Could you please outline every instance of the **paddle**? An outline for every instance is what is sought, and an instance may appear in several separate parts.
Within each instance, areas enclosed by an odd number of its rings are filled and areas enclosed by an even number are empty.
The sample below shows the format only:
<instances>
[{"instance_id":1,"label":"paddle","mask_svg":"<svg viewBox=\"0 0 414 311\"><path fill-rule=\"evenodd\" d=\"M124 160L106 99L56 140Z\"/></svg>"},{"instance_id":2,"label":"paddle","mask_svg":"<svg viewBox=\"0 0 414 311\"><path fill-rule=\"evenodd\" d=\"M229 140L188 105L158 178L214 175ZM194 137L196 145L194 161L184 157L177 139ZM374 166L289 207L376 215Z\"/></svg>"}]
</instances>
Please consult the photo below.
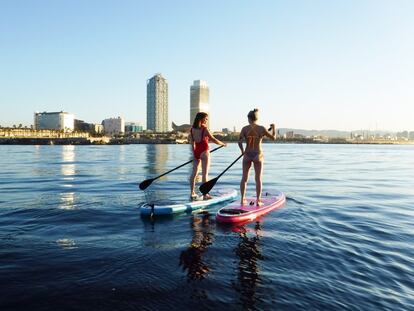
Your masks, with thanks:
<instances>
[{"instance_id":1,"label":"paddle","mask_svg":"<svg viewBox=\"0 0 414 311\"><path fill-rule=\"evenodd\" d=\"M206 195L214 186L220 177L238 161L243 155L242 153L237 159L232 162L224 171L215 178L208 181L202 184L199 188L200 192L204 195Z\"/></svg>"},{"instance_id":2,"label":"paddle","mask_svg":"<svg viewBox=\"0 0 414 311\"><path fill-rule=\"evenodd\" d=\"M158 176L154 178L148 179L143 181L139 184L139 188L142 190L144 190L151 185L153 181L174 171L194 161L192 160L191 160L187 162ZM225 146L220 146L210 151L210 153L211 153Z\"/></svg>"}]
</instances>

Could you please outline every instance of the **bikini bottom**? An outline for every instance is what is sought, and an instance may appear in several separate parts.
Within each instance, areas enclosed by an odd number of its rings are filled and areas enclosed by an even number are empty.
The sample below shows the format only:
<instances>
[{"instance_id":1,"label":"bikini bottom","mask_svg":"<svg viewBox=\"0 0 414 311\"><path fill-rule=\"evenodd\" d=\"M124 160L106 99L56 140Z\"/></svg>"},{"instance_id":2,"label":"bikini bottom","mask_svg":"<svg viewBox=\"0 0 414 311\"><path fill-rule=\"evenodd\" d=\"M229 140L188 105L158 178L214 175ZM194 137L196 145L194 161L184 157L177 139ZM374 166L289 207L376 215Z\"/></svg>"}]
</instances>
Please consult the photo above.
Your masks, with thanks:
<instances>
[{"instance_id":1,"label":"bikini bottom","mask_svg":"<svg viewBox=\"0 0 414 311\"><path fill-rule=\"evenodd\" d=\"M263 153L259 151L246 151L244 154L244 159L254 162L261 161L263 161Z\"/></svg>"}]
</instances>

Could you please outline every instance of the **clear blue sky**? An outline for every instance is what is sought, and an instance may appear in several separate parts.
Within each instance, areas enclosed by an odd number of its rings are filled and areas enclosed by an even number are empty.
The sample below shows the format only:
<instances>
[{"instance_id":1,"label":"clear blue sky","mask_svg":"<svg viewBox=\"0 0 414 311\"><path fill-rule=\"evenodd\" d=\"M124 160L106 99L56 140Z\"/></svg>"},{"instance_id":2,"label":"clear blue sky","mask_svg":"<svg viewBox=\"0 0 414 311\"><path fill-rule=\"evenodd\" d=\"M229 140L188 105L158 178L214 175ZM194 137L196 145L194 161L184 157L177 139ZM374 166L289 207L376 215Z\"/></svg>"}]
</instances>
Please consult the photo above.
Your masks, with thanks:
<instances>
[{"instance_id":1,"label":"clear blue sky","mask_svg":"<svg viewBox=\"0 0 414 311\"><path fill-rule=\"evenodd\" d=\"M146 80L159 71L167 78L169 85L169 122L189 123L189 87L195 79L206 80L210 87L211 129L240 127L246 123L247 111L256 107L262 111L261 122L265 124L273 122L279 127L351 130L361 129L414 130L414 0L353 0L341 1L323 0L248 1L238 0L181 1L97 0L0 0L0 125L33 124L33 111L66 111L74 113L75 117L90 122L100 122L104 118L122 116L128 121L146 122Z\"/></svg>"}]
</instances>

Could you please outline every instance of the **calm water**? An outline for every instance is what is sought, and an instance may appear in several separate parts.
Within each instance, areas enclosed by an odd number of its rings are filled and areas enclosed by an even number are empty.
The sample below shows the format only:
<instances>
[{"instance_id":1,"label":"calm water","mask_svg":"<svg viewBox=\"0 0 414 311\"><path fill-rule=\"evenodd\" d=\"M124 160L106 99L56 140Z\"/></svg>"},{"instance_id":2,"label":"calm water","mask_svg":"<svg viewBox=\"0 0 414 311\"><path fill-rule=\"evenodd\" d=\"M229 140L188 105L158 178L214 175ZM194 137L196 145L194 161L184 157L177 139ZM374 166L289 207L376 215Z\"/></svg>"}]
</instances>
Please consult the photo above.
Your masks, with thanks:
<instances>
[{"instance_id":1,"label":"calm water","mask_svg":"<svg viewBox=\"0 0 414 311\"><path fill-rule=\"evenodd\" d=\"M62 146L0 146L0 282L2 290L0 297L0 310L296 310L414 310L414 146L324 145L276 145L264 145L265 159L264 188L277 188L289 196L286 206L269 214L261 221L240 227L224 227L214 221L214 213L220 206L212 207L203 213L182 215L171 218L157 218L152 222L140 217L139 204L148 201L185 198L189 195L187 180L190 167L185 167L153 183L145 193L136 188L140 181L160 174L190 159L189 147L182 145ZM214 177L238 156L238 147L233 144L214 153L210 176ZM241 162L222 176L215 187L238 187ZM249 182L249 193L254 189L252 177Z\"/></svg>"}]
</instances>

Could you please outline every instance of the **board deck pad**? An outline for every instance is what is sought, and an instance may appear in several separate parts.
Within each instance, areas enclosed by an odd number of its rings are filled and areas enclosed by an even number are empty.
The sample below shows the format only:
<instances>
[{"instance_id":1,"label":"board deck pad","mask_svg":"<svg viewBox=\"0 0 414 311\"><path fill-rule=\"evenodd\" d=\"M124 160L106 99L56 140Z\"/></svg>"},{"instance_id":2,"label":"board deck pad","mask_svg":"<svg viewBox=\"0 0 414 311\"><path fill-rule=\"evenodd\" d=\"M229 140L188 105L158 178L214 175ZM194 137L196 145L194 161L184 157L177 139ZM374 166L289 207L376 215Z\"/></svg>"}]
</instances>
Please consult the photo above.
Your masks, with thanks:
<instances>
[{"instance_id":1,"label":"board deck pad","mask_svg":"<svg viewBox=\"0 0 414 311\"><path fill-rule=\"evenodd\" d=\"M241 206L240 201L236 201L222 208L217 212L216 217L217 221L227 223L236 223L252 221L257 218L268 213L273 210L281 207L285 204L286 200L285 196L282 192L275 190L271 191L263 192L261 200L263 204L260 206L256 206L256 198L252 197L246 198L246 204L242 205Z\"/></svg>"},{"instance_id":2,"label":"board deck pad","mask_svg":"<svg viewBox=\"0 0 414 311\"><path fill-rule=\"evenodd\" d=\"M237 196L237 192L235 189L227 188L214 190L209 193L213 199L203 200L201 196L194 200L180 203L178 202L167 203L153 204L144 203L141 207L140 211L142 215L170 215L185 212L189 212L213 205L224 202L229 201L234 201Z\"/></svg>"}]
</instances>

